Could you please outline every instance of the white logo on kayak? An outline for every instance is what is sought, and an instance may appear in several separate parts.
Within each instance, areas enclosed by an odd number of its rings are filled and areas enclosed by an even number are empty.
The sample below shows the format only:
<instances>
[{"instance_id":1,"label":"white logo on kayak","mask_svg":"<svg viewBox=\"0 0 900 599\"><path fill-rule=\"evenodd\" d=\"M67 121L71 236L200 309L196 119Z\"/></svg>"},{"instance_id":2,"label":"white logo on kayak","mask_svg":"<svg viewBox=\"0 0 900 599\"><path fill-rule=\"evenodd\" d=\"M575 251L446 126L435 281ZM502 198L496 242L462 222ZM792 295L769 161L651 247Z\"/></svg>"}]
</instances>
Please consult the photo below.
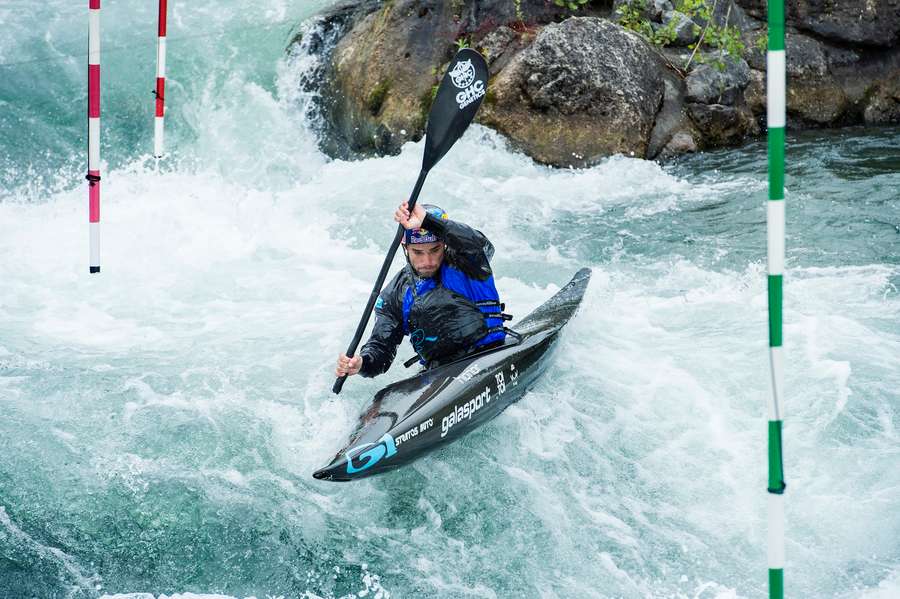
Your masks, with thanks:
<instances>
[{"instance_id":1,"label":"white logo on kayak","mask_svg":"<svg viewBox=\"0 0 900 599\"><path fill-rule=\"evenodd\" d=\"M449 73L455 86L461 89L469 87L473 82L475 78L475 69L470 58L469 60L458 62Z\"/></svg>"},{"instance_id":2,"label":"white logo on kayak","mask_svg":"<svg viewBox=\"0 0 900 599\"><path fill-rule=\"evenodd\" d=\"M409 440L430 429L433 425L433 418L429 418L428 420L414 426L404 433L399 435L395 438L395 442L398 447Z\"/></svg>"},{"instance_id":3,"label":"white logo on kayak","mask_svg":"<svg viewBox=\"0 0 900 599\"><path fill-rule=\"evenodd\" d=\"M474 376L478 374L481 370L477 363L473 363L464 370L456 377L454 377L457 382L464 384L470 381Z\"/></svg>"},{"instance_id":4,"label":"white logo on kayak","mask_svg":"<svg viewBox=\"0 0 900 599\"><path fill-rule=\"evenodd\" d=\"M483 391L464 404L455 406L449 414L442 419L441 426L441 438L445 437L452 428L463 421L471 418L487 404L491 402L491 391L489 386L486 386Z\"/></svg>"}]
</instances>

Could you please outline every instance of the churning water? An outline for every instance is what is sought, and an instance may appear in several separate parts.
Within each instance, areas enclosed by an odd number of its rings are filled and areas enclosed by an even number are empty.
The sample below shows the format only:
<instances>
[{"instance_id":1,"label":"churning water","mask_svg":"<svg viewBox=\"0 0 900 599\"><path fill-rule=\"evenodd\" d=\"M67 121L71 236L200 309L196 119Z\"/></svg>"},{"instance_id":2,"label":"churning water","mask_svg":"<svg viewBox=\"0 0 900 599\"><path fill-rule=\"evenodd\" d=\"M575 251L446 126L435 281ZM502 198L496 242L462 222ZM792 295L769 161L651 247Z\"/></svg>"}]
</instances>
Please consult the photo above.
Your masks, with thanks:
<instances>
[{"instance_id":1,"label":"churning water","mask_svg":"<svg viewBox=\"0 0 900 599\"><path fill-rule=\"evenodd\" d=\"M150 159L155 58L155 3L103 3L103 133L102 274L88 275L87 193L85 183L86 5L6 0L0 11L0 198L0 598L201 595L240 597L597 597L752 598L766 595L765 525L767 360L764 143L685 158L667 165L618 156L581 172L538 167L488 130L474 126L428 178L422 197L485 232L495 244L498 285L510 311L521 318L587 264L595 271L582 311L565 331L556 360L536 388L499 418L460 441L394 473L345 485L314 481L309 474L332 456L375 391L406 374L400 363L378 380L350 380L339 398L330 394L334 356L346 347L395 227L390 214L413 186L423 144L408 144L399 156L354 162L330 161L317 150L308 79L316 58L283 50L297 26L330 2L202 0L170 6L167 141L173 153L158 166ZM785 303L787 532L786 584L788 596L876 599L900 594L900 129L854 130L789 137Z\"/></svg>"}]
</instances>

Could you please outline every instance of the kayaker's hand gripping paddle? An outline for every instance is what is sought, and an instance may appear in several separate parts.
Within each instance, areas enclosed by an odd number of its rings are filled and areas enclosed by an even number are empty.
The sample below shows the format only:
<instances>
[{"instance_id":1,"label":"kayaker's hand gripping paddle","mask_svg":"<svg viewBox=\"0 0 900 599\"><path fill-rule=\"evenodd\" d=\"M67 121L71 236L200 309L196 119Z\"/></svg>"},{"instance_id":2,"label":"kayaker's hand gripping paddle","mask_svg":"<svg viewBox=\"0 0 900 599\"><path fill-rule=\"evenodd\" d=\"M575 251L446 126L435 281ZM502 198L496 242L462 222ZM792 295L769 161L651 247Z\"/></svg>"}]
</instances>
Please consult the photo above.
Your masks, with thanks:
<instances>
[{"instance_id":1,"label":"kayaker's hand gripping paddle","mask_svg":"<svg viewBox=\"0 0 900 599\"><path fill-rule=\"evenodd\" d=\"M487 91L488 72L486 62L479 52L465 47L458 52L449 66L440 84L430 110L426 127L425 148L421 170L408 203L408 210L412 212L429 171L449 150L461 136L473 119ZM355 353L404 232L404 227L398 224L398 229L391 244L364 310L355 334L345 354L351 358ZM332 391L336 394L340 393L347 376L336 378Z\"/></svg>"}]
</instances>

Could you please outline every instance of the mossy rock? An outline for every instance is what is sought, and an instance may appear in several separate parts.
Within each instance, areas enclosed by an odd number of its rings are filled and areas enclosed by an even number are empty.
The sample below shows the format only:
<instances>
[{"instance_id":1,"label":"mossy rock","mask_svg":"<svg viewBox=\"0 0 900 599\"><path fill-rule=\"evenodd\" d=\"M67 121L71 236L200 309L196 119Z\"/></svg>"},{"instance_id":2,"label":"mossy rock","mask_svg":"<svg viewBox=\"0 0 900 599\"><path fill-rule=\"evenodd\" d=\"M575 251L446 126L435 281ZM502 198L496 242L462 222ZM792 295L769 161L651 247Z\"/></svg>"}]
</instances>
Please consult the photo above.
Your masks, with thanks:
<instances>
[{"instance_id":1,"label":"mossy rock","mask_svg":"<svg viewBox=\"0 0 900 599\"><path fill-rule=\"evenodd\" d=\"M372 116L377 116L380 112L391 89L392 83L390 80L385 80L377 84L373 90L369 93L366 104L368 109Z\"/></svg>"}]
</instances>

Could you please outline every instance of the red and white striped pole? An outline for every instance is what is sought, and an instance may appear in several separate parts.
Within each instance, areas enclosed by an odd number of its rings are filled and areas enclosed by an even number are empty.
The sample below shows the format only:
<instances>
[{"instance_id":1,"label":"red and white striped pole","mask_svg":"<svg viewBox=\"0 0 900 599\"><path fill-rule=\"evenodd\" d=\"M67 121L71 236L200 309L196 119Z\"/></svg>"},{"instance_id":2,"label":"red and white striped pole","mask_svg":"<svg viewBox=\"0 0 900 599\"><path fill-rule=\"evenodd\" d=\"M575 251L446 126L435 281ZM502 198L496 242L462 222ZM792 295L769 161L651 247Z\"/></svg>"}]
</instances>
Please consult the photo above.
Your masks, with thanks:
<instances>
[{"instance_id":1,"label":"red and white striped pole","mask_svg":"<svg viewBox=\"0 0 900 599\"><path fill-rule=\"evenodd\" d=\"M154 154L155 158L161 158L163 154L164 134L164 99L165 77L166 47L166 26L167 0L159 0L158 38L157 59L157 72L155 96L156 96Z\"/></svg>"},{"instance_id":2,"label":"red and white striped pole","mask_svg":"<svg viewBox=\"0 0 900 599\"><path fill-rule=\"evenodd\" d=\"M100 273L100 242L99 238L100 208L100 94L100 0L89 0L89 47L88 70L88 172L86 178L89 184L90 267L90 273Z\"/></svg>"}]
</instances>

